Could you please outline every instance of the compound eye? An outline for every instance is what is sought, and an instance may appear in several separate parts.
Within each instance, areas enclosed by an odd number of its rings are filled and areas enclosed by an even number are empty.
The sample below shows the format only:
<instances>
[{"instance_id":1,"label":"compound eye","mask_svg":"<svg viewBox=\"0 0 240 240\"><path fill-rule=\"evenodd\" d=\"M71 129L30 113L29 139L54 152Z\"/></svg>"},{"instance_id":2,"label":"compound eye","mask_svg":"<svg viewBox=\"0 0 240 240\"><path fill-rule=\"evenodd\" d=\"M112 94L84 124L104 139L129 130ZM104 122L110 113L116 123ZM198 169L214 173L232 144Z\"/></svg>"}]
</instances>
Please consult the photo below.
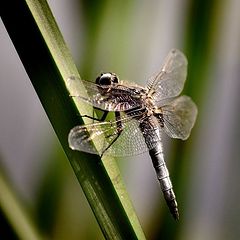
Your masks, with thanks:
<instances>
[{"instance_id":1,"label":"compound eye","mask_svg":"<svg viewBox=\"0 0 240 240\"><path fill-rule=\"evenodd\" d=\"M103 73L99 76L98 76L96 80L96 84L100 85L104 85L106 86L114 84L119 83L119 80L116 74L112 73L108 72L110 73Z\"/></svg>"},{"instance_id":2,"label":"compound eye","mask_svg":"<svg viewBox=\"0 0 240 240\"><path fill-rule=\"evenodd\" d=\"M101 85L111 85L112 83L112 74L110 73L102 73L101 75L97 77L96 82L96 84Z\"/></svg>"},{"instance_id":3,"label":"compound eye","mask_svg":"<svg viewBox=\"0 0 240 240\"><path fill-rule=\"evenodd\" d=\"M111 83L111 77L103 75L103 77L102 75L99 79L99 85L111 85L112 81Z\"/></svg>"}]
</instances>

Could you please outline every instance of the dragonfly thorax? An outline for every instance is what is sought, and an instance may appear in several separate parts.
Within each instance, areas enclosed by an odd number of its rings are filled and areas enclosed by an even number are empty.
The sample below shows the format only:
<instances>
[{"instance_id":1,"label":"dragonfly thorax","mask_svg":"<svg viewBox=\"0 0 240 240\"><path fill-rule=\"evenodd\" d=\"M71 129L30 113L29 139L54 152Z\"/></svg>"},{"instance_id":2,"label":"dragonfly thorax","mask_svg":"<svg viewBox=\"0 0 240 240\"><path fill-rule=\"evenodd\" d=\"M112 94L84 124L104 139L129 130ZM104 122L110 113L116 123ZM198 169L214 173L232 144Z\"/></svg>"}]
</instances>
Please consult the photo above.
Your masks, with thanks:
<instances>
[{"instance_id":1,"label":"dragonfly thorax","mask_svg":"<svg viewBox=\"0 0 240 240\"><path fill-rule=\"evenodd\" d=\"M145 116L150 117L156 120L157 120L157 126L159 123L160 127L164 127L164 122L162 109L161 108L156 106L153 99L151 95L147 94L145 95L145 99L143 99L143 102L145 102L145 106L146 110L145 112Z\"/></svg>"},{"instance_id":2,"label":"dragonfly thorax","mask_svg":"<svg viewBox=\"0 0 240 240\"><path fill-rule=\"evenodd\" d=\"M155 111L155 107L154 102L151 96L150 95L145 93L146 94L142 96L142 100L146 108L147 114L149 116L153 115Z\"/></svg>"}]
</instances>

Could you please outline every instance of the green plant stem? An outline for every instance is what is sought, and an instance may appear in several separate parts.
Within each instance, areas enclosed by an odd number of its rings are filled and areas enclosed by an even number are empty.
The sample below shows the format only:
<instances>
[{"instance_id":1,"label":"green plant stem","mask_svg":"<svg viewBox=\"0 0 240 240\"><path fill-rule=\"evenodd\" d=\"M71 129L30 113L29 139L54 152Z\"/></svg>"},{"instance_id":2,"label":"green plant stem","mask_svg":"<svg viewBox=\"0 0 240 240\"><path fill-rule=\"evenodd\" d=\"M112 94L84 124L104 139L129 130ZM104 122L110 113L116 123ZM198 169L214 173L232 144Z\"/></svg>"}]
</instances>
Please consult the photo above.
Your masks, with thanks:
<instances>
[{"instance_id":1,"label":"green plant stem","mask_svg":"<svg viewBox=\"0 0 240 240\"><path fill-rule=\"evenodd\" d=\"M14 194L11 190L11 188L7 182L5 177L0 172L0 188L1 192L0 197L0 207L3 211L10 224L11 224L19 238L19 239L32 240L38 240L43 239L43 236L40 236L40 235L28 216Z\"/></svg>"}]
</instances>

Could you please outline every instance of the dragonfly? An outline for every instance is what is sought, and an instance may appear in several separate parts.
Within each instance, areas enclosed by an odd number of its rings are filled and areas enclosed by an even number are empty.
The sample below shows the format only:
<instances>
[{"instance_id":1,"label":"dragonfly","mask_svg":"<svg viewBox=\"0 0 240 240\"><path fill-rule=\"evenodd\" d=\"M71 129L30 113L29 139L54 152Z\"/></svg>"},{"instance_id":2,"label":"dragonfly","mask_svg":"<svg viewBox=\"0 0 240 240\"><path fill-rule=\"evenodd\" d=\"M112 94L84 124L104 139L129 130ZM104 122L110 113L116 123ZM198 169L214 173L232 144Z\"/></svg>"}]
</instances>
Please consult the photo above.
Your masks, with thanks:
<instances>
[{"instance_id":1,"label":"dragonfly","mask_svg":"<svg viewBox=\"0 0 240 240\"><path fill-rule=\"evenodd\" d=\"M187 74L187 59L181 51L176 49L172 49L167 56L160 71L148 79L146 87L124 81L120 81L117 75L109 72L103 73L97 77L95 83L83 81L88 97L80 95L75 96L96 108L104 111L105 113L102 119L88 117L97 120L92 123L73 127L70 132L68 138L69 145L71 149L95 154L117 156L131 156L149 152L160 186L169 209L175 220L179 220L179 212L176 198L164 158L161 135L164 131L169 137L185 140L188 138L196 120L197 112L197 107L190 97L184 95L179 96L183 89ZM106 114L112 112L116 115L112 120L106 120ZM76 77L71 77L72 80L76 80ZM91 142L96 142L97 147Z\"/></svg>"}]
</instances>

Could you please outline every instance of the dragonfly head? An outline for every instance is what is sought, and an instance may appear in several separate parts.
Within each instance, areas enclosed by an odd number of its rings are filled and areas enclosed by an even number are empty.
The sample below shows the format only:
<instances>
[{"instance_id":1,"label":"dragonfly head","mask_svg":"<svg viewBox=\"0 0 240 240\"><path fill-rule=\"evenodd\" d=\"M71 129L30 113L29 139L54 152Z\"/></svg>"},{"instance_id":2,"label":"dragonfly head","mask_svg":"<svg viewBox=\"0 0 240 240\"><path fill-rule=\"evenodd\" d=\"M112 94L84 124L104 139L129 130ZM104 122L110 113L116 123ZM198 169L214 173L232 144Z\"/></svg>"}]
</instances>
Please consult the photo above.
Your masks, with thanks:
<instances>
[{"instance_id":1,"label":"dragonfly head","mask_svg":"<svg viewBox=\"0 0 240 240\"><path fill-rule=\"evenodd\" d=\"M106 86L114 84L119 83L119 80L116 74L114 73L106 72L108 73L101 73L101 75L96 78L96 84L104 86L102 85L105 85Z\"/></svg>"}]
</instances>

